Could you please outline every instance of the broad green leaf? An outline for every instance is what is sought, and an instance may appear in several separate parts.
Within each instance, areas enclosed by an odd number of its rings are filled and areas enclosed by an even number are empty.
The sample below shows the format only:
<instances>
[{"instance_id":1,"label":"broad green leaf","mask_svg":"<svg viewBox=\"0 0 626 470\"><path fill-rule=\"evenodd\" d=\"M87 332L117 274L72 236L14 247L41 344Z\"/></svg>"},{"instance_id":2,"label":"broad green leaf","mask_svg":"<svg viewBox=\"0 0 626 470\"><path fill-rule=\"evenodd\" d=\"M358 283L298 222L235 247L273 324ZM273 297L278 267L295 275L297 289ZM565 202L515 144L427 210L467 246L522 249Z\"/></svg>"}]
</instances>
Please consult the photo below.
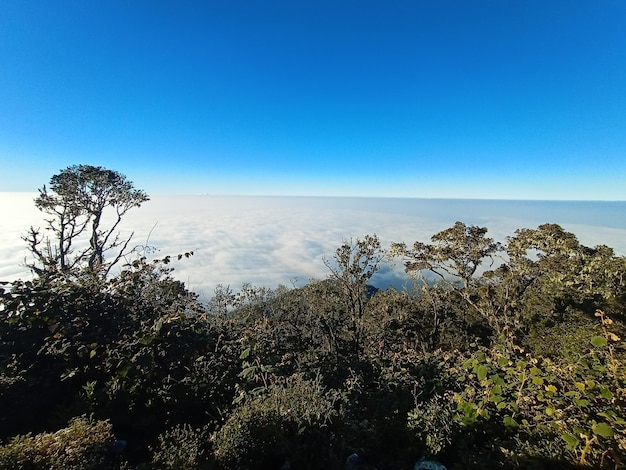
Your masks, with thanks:
<instances>
[{"instance_id":1,"label":"broad green leaf","mask_svg":"<svg viewBox=\"0 0 626 470\"><path fill-rule=\"evenodd\" d=\"M507 365L508 365L508 358L501 356L499 358L498 356L497 362L499 366L503 367Z\"/></svg>"},{"instance_id":2,"label":"broad green leaf","mask_svg":"<svg viewBox=\"0 0 626 470\"><path fill-rule=\"evenodd\" d=\"M561 436L563 440L567 443L567 448L570 450L574 450L578 447L580 443L579 439L575 436L571 434L565 434Z\"/></svg>"},{"instance_id":3,"label":"broad green leaf","mask_svg":"<svg viewBox=\"0 0 626 470\"><path fill-rule=\"evenodd\" d=\"M613 437L614 433L613 429L611 427L608 423L604 422L600 422L602 423L592 424L592 429L593 433L602 437L608 438Z\"/></svg>"},{"instance_id":4,"label":"broad green leaf","mask_svg":"<svg viewBox=\"0 0 626 470\"><path fill-rule=\"evenodd\" d=\"M605 337L601 336L595 336L591 338L591 342L593 346L598 347L602 347L606 345L607 343L607 341Z\"/></svg>"},{"instance_id":5,"label":"broad green leaf","mask_svg":"<svg viewBox=\"0 0 626 470\"><path fill-rule=\"evenodd\" d=\"M613 394L607 387L601 386L600 389L600 391L602 398L609 400L611 400L612 399L614 395Z\"/></svg>"},{"instance_id":6,"label":"broad green leaf","mask_svg":"<svg viewBox=\"0 0 626 470\"><path fill-rule=\"evenodd\" d=\"M485 379L487 375L488 371L487 367L485 366L479 366L476 371L478 379L481 380Z\"/></svg>"},{"instance_id":7,"label":"broad green leaf","mask_svg":"<svg viewBox=\"0 0 626 470\"><path fill-rule=\"evenodd\" d=\"M519 427L519 424L511 417L507 415L503 419L504 425L508 427Z\"/></svg>"}]
</instances>

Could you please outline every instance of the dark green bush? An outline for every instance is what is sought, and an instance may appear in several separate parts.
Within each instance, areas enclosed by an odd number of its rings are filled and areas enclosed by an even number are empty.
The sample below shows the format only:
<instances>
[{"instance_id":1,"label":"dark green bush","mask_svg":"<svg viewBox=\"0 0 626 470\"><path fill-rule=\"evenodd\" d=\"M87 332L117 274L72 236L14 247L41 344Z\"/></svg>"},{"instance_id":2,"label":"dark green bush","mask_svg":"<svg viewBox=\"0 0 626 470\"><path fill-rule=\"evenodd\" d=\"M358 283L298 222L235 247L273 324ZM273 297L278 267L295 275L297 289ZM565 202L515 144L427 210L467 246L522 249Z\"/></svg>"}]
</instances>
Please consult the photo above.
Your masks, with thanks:
<instances>
[{"instance_id":1,"label":"dark green bush","mask_svg":"<svg viewBox=\"0 0 626 470\"><path fill-rule=\"evenodd\" d=\"M335 398L333 394L325 391L319 382L303 379L301 375L293 375L282 383L271 385L263 395L244 402L235 409L224 425L213 435L214 453L218 461L227 468L247 469L264 468L278 468L285 463L295 468L325 468L333 458L333 425L339 416L335 406Z\"/></svg>"}]
</instances>

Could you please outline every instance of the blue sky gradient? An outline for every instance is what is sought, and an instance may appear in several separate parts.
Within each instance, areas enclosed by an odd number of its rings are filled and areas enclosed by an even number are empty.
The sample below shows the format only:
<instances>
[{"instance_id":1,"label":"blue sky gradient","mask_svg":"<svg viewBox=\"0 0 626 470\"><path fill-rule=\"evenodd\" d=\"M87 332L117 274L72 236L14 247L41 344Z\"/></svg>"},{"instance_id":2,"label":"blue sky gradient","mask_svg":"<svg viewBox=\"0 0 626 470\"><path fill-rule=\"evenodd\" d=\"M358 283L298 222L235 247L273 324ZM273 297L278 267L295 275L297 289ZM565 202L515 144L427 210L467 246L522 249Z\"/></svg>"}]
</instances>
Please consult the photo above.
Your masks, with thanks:
<instances>
[{"instance_id":1,"label":"blue sky gradient","mask_svg":"<svg viewBox=\"0 0 626 470\"><path fill-rule=\"evenodd\" d=\"M619 0L593 1L341 1L95 1L6 1L0 20L0 191L33 191L70 164L94 164L121 171L148 193L186 193L530 199L626 200L626 2Z\"/></svg>"}]
</instances>

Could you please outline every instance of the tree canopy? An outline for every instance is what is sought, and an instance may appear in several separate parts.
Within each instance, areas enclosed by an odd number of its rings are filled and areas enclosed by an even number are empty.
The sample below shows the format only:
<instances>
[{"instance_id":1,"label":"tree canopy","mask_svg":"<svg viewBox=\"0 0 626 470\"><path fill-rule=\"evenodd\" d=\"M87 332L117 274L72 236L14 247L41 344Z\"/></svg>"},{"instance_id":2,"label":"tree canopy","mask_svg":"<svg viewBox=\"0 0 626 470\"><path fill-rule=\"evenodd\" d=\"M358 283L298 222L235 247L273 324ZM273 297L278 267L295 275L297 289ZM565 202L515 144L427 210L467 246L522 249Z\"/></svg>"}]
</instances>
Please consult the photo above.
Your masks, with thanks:
<instances>
[{"instance_id":1,"label":"tree canopy","mask_svg":"<svg viewBox=\"0 0 626 470\"><path fill-rule=\"evenodd\" d=\"M149 199L145 192L137 189L121 173L96 166L86 165L73 165L50 178L49 187L43 185L35 202L36 207L46 215L46 234L32 227L25 238L35 259L31 267L37 273L56 271L67 273L79 269L87 269L92 272L104 275L119 261L125 252L133 235L121 239L117 230L124 215L132 208L138 207ZM105 252L116 251L111 260L105 261ZM105 222L104 217L109 210L112 215L111 220Z\"/></svg>"}]
</instances>

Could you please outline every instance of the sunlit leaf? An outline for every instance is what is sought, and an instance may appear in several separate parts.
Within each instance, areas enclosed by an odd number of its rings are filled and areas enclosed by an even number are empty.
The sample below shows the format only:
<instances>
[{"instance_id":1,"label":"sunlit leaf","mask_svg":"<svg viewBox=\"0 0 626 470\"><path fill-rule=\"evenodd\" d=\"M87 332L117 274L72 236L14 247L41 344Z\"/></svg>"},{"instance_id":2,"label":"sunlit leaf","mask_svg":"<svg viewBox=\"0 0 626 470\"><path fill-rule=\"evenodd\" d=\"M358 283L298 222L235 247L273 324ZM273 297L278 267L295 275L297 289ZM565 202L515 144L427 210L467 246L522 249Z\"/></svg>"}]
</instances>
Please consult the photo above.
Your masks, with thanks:
<instances>
[{"instance_id":1,"label":"sunlit leaf","mask_svg":"<svg viewBox=\"0 0 626 470\"><path fill-rule=\"evenodd\" d=\"M607 342L606 338L602 336L595 336L591 338L591 342L593 346L597 347L601 347L606 346Z\"/></svg>"},{"instance_id":2,"label":"sunlit leaf","mask_svg":"<svg viewBox=\"0 0 626 470\"><path fill-rule=\"evenodd\" d=\"M568 450L574 450L579 446L580 442L580 440L575 436L571 434L565 434L560 437L567 443L567 446Z\"/></svg>"},{"instance_id":3,"label":"sunlit leaf","mask_svg":"<svg viewBox=\"0 0 626 470\"><path fill-rule=\"evenodd\" d=\"M592 429L593 433L602 437L608 438L613 437L614 433L613 429L611 427L608 423L604 422L603 422L592 425Z\"/></svg>"}]
</instances>

